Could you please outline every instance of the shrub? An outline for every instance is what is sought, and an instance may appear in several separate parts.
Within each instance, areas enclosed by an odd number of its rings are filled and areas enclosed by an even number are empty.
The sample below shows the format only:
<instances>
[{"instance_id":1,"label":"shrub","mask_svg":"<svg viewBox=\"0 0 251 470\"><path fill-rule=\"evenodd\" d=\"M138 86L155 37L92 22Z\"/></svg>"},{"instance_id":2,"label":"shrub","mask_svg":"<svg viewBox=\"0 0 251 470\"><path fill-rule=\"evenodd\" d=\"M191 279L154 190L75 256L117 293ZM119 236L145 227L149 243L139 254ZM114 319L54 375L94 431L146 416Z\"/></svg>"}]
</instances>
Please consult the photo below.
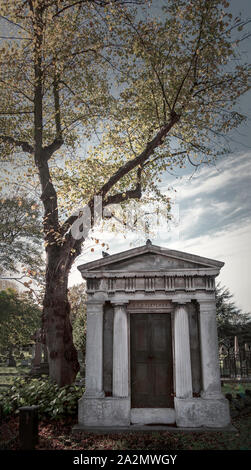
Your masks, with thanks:
<instances>
[{"instance_id":1,"label":"shrub","mask_svg":"<svg viewBox=\"0 0 251 470\"><path fill-rule=\"evenodd\" d=\"M0 403L3 408L3 413L7 415L18 412L19 407L24 406L39 405L39 417L48 417L54 419L58 419L69 415L73 415L77 413L78 399L83 395L83 387L75 385L65 386L60 388L57 384L53 383L49 378L32 378L30 379L18 377L14 382L12 386L7 390L1 393L0 398Z\"/></svg>"}]
</instances>

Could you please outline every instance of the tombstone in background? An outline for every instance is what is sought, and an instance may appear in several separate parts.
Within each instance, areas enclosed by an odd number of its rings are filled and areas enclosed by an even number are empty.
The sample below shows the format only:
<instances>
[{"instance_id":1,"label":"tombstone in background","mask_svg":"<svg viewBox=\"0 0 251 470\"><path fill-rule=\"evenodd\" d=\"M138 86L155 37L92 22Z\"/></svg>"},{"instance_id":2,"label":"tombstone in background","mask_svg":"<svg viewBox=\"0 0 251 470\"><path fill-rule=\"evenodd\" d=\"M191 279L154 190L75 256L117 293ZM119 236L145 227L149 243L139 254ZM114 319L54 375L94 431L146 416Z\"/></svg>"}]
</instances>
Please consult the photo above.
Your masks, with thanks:
<instances>
[{"instance_id":1,"label":"tombstone in background","mask_svg":"<svg viewBox=\"0 0 251 470\"><path fill-rule=\"evenodd\" d=\"M79 421L75 429L88 429L94 427L99 427L159 424L173 424L179 427L200 427L223 428L230 424L229 404L221 392L216 320L215 279L224 263L198 256L155 246L148 241L146 245L78 266L83 278L87 280L87 295L86 384L84 396L79 401Z\"/></svg>"},{"instance_id":2,"label":"tombstone in background","mask_svg":"<svg viewBox=\"0 0 251 470\"><path fill-rule=\"evenodd\" d=\"M8 356L7 358L6 365L9 367L16 367L16 362L14 358L12 348L10 348L8 352Z\"/></svg>"},{"instance_id":3,"label":"tombstone in background","mask_svg":"<svg viewBox=\"0 0 251 470\"><path fill-rule=\"evenodd\" d=\"M35 334L33 338L35 341L33 352L34 356L32 362L32 367L30 373L31 375L35 376L39 376L43 374L49 374L49 370L47 348L43 341L44 340L43 335L41 329L38 329Z\"/></svg>"},{"instance_id":4,"label":"tombstone in background","mask_svg":"<svg viewBox=\"0 0 251 470\"><path fill-rule=\"evenodd\" d=\"M241 370L240 351L239 347L238 338L237 336L234 336L234 349L235 367L235 374L236 378L240 378L241 376Z\"/></svg>"},{"instance_id":5,"label":"tombstone in background","mask_svg":"<svg viewBox=\"0 0 251 470\"><path fill-rule=\"evenodd\" d=\"M25 367L29 366L29 360L27 359L22 359L21 362L21 366Z\"/></svg>"},{"instance_id":6,"label":"tombstone in background","mask_svg":"<svg viewBox=\"0 0 251 470\"><path fill-rule=\"evenodd\" d=\"M46 344L42 343L42 355L43 359L41 363L40 364L40 373L42 374L49 375L49 369L48 356L48 352Z\"/></svg>"}]
</instances>

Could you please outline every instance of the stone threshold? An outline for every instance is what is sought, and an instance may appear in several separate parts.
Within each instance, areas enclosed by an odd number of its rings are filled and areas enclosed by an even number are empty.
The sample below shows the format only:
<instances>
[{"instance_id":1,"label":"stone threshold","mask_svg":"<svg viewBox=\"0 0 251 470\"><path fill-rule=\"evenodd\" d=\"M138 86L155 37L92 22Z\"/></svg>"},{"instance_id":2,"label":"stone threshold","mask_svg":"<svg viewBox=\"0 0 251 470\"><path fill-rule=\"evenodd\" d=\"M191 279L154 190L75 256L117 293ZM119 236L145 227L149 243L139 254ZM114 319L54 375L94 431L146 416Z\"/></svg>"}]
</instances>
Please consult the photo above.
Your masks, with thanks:
<instances>
[{"instance_id":1,"label":"stone threshold","mask_svg":"<svg viewBox=\"0 0 251 470\"><path fill-rule=\"evenodd\" d=\"M160 424L146 425L141 425L119 426L87 426L76 424L72 429L73 434L81 433L104 434L116 434L120 433L141 432L151 433L154 432L169 432L173 433L180 432L191 432L195 433L216 432L239 432L232 424L222 428L218 428L200 427L199 428L177 427L169 425Z\"/></svg>"}]
</instances>

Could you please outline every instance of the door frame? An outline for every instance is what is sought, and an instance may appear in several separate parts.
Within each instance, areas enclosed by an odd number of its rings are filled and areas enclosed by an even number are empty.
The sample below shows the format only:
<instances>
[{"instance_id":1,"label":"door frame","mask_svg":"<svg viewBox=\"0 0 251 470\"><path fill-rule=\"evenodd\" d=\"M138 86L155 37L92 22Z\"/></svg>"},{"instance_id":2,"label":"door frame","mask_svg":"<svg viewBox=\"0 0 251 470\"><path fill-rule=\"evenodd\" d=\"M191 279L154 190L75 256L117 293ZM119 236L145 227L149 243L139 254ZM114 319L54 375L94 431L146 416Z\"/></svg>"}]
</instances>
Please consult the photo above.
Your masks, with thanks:
<instances>
[{"instance_id":1,"label":"door frame","mask_svg":"<svg viewBox=\"0 0 251 470\"><path fill-rule=\"evenodd\" d=\"M175 397L175 366L174 343L174 305L171 300L164 300L160 299L152 300L145 299L143 300L137 300L129 301L127 306L128 316L128 332L129 354L128 362L129 372L129 381L130 401L131 403L131 314L140 313L140 314L147 313L153 314L156 313L171 314L171 331L172 353L172 360L173 392ZM140 425L149 424L175 424L176 418L174 403L172 408L132 408L130 404L131 414L131 424L136 424Z\"/></svg>"}]
</instances>

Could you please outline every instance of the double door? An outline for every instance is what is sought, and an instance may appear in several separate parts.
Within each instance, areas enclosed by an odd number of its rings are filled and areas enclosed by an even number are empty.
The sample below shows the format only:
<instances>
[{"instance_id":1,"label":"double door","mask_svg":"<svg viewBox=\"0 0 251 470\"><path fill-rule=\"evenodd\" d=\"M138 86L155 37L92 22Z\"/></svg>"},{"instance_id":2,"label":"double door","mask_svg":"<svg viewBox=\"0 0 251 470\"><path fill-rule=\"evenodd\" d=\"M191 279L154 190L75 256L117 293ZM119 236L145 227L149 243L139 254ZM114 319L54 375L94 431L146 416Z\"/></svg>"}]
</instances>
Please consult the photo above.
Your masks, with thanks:
<instances>
[{"instance_id":1,"label":"double door","mask_svg":"<svg viewBox=\"0 0 251 470\"><path fill-rule=\"evenodd\" d=\"M131 330L131 408L173 408L173 369L172 346L171 319L171 313L165 313L161 314L154 313L131 314L130 332Z\"/></svg>"}]
</instances>

